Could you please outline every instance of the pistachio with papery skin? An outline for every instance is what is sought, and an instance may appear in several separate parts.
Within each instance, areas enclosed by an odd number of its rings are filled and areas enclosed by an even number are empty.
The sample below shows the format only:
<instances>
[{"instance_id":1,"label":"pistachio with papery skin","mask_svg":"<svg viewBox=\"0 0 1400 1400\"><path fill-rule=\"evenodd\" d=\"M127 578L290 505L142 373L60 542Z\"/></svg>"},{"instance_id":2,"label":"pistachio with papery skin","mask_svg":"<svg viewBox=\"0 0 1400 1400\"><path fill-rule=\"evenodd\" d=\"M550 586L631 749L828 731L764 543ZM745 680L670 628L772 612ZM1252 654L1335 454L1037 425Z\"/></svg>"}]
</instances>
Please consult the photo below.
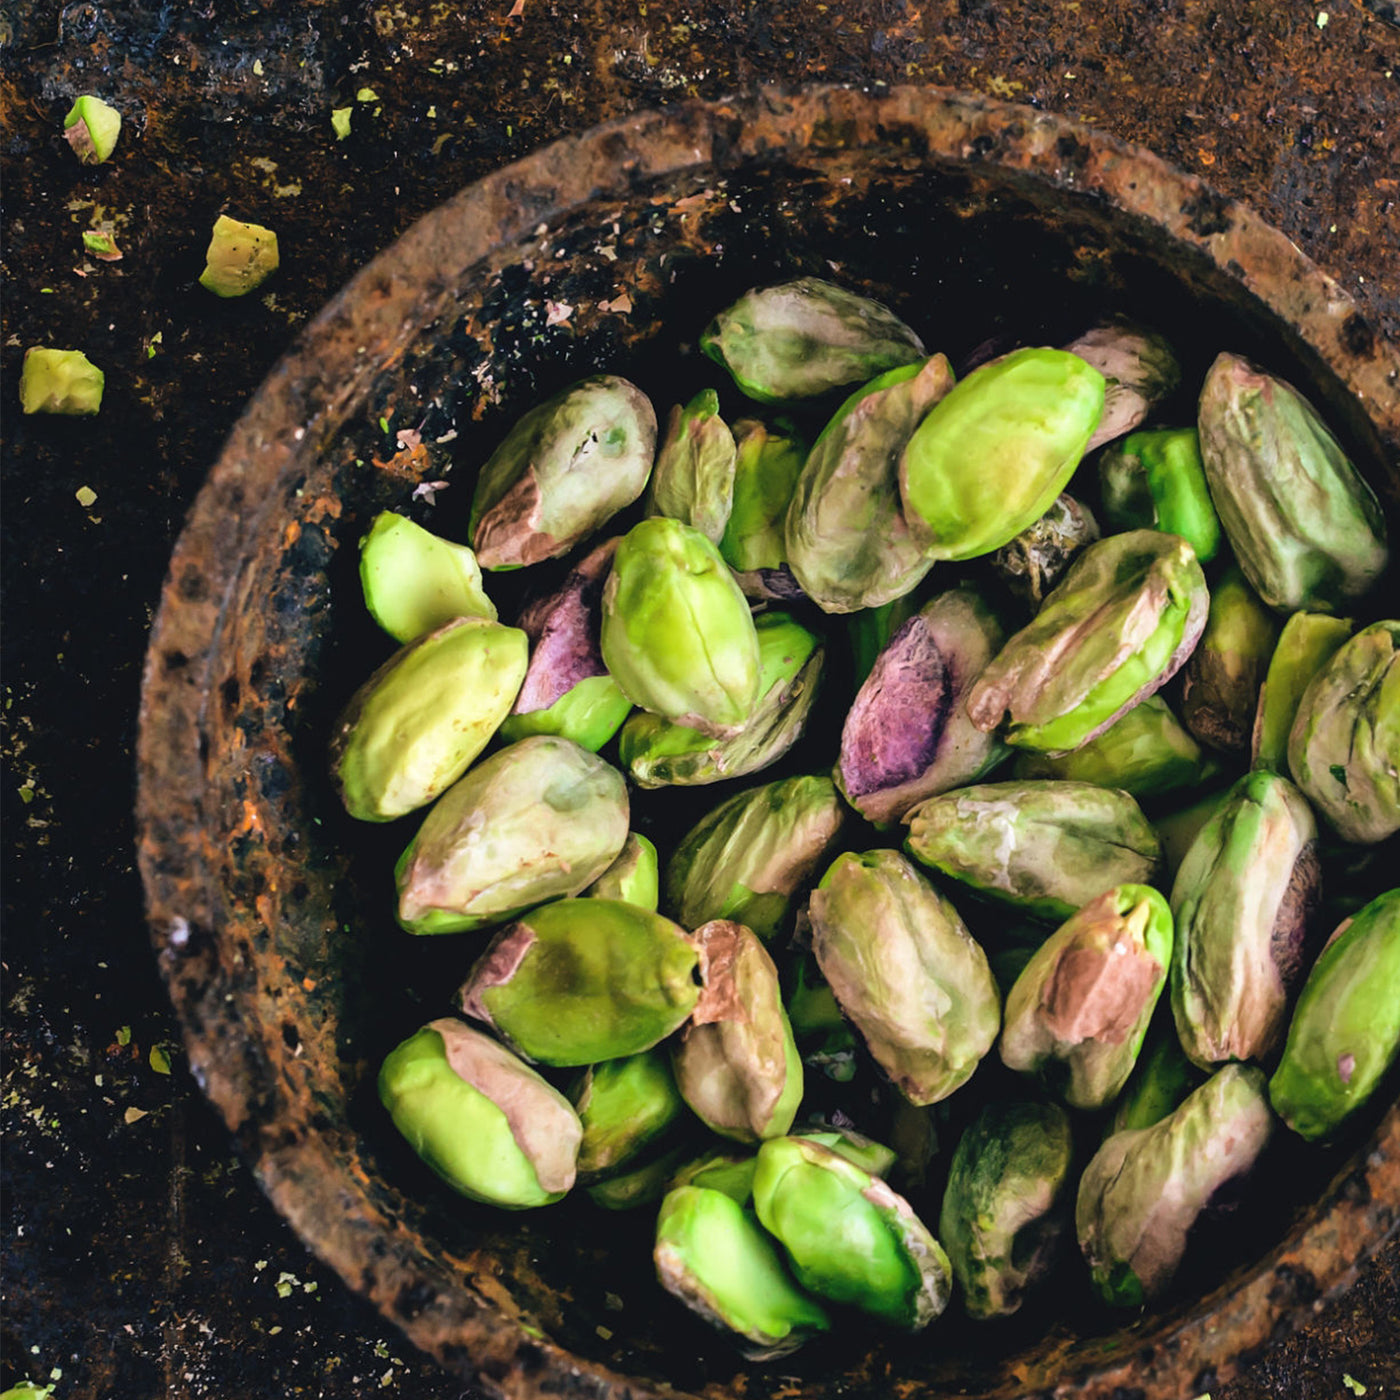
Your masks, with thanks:
<instances>
[{"instance_id":1,"label":"pistachio with papery skin","mask_svg":"<svg viewBox=\"0 0 1400 1400\"><path fill-rule=\"evenodd\" d=\"M1139 426L1159 402L1173 394L1181 380L1180 367L1168 341L1158 333L1123 321L1093 327L1064 348L1082 358L1104 376L1106 385L1103 414L1086 447L1086 454Z\"/></svg>"},{"instance_id":2,"label":"pistachio with papery skin","mask_svg":"<svg viewBox=\"0 0 1400 1400\"><path fill-rule=\"evenodd\" d=\"M647 498L647 513L677 519L701 531L713 544L721 543L733 505L737 451L734 435L720 416L718 394L712 389L705 389L683 407L675 405L658 448Z\"/></svg>"}]
</instances>

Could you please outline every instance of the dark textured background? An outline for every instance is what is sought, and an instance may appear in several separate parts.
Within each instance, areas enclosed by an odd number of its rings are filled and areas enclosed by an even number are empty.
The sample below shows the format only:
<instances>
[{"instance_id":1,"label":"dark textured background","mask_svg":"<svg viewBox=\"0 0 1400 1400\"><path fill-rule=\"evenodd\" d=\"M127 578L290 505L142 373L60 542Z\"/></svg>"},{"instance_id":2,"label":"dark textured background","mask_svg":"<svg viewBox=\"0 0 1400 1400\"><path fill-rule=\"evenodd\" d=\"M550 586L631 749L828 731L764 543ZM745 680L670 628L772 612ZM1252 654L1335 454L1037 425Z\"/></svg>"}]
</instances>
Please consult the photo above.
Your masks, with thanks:
<instances>
[{"instance_id":1,"label":"dark textured background","mask_svg":"<svg viewBox=\"0 0 1400 1400\"><path fill-rule=\"evenodd\" d=\"M749 4L707 0L402 3L124 0L60 5L12 0L0 21L4 213L3 394L4 822L3 1332L0 1381L53 1380L58 1398L470 1395L426 1362L308 1255L263 1199L188 1076L146 939L132 854L132 748L142 652L166 559L183 515L240 407L305 319L370 256L459 186L554 137L635 108L772 81L935 82L1054 109L1145 145L1254 206L1343 284L1382 335L1400 339L1400 17L1394 4L1287 0L927 0ZM1400 1394L1400 1245L1393 1244L1299 1334L1284 1338L1213 1400L1332 1400ZM19 360L31 343L83 348L108 376L97 420L21 419L15 405ZM277 230L283 269L258 295L222 304L195 286L210 225L221 211ZM113 160L82 168L60 136L73 97L90 90L115 103L126 122ZM81 231L112 225L124 260L106 265L83 256ZM335 141L330 109L354 106L351 137Z\"/></svg>"}]
</instances>

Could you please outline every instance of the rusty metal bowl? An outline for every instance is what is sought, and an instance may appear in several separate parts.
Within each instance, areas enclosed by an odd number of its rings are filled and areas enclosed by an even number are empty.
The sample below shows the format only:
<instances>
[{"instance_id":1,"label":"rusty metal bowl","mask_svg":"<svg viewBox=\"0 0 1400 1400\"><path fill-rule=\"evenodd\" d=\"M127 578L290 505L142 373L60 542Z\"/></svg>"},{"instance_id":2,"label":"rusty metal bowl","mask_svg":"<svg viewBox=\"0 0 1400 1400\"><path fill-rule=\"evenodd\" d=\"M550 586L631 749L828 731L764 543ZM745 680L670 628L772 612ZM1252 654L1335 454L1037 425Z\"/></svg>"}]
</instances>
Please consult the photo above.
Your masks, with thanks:
<instances>
[{"instance_id":1,"label":"rusty metal bowl","mask_svg":"<svg viewBox=\"0 0 1400 1400\"><path fill-rule=\"evenodd\" d=\"M1276 1201L1210 1250L1160 1308L1123 1320L1076 1302L984 1329L946 1322L913 1341L847 1333L768 1368L748 1365L655 1288L648 1257L651 1221L606 1215L572 1199L549 1211L507 1216L453 1198L394 1138L375 1102L374 1074L385 1050L432 1015L473 954L459 939L407 940L390 916L392 842L345 819L326 778L323 748L334 712L387 649L358 602L354 543L374 511L407 505L417 482L450 479L432 518L445 533L463 530L471 469L520 412L574 377L604 368L633 376L664 405L686 391L686 355L708 315L750 285L803 273L831 274L888 302L954 360L993 335L1060 344L1106 307L1160 326L1179 349L1191 384L1220 347L1254 356L1313 397L1395 514L1400 497L1400 361L1330 280L1256 216L1145 152L1046 113L932 89L814 89L639 114L560 142L472 186L428 216L357 276L305 332L246 409L196 502L174 554L146 664L139 750L139 851L157 957L186 1032L190 1063L274 1202L310 1247L427 1351L492 1395L606 1397L1063 1396L1151 1399L1204 1393L1317 1299L1343 1287L1400 1218L1400 1106L1374 1111L1341 1147L1288 1157ZM451 436L464 470L445 478Z\"/></svg>"}]
</instances>

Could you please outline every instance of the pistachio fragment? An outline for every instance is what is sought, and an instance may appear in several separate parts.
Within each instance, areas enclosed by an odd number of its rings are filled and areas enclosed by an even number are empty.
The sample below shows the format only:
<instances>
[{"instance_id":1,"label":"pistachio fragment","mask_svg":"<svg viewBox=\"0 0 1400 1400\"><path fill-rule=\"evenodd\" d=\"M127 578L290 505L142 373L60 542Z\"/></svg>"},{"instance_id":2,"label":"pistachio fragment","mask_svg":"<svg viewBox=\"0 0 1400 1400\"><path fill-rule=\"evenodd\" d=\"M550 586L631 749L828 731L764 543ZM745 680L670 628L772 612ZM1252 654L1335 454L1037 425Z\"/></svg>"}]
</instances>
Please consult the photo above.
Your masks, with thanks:
<instances>
[{"instance_id":1,"label":"pistachio fragment","mask_svg":"<svg viewBox=\"0 0 1400 1400\"><path fill-rule=\"evenodd\" d=\"M1121 320L1092 328L1065 347L1102 373L1106 383L1104 406L1100 421L1084 450L1086 454L1137 427L1159 403L1174 392L1181 381L1180 367L1168 341L1159 333Z\"/></svg>"},{"instance_id":2,"label":"pistachio fragment","mask_svg":"<svg viewBox=\"0 0 1400 1400\"><path fill-rule=\"evenodd\" d=\"M102 99L92 95L81 95L64 118L64 137L83 164L99 164L105 162L113 153L123 121L120 112Z\"/></svg>"},{"instance_id":3,"label":"pistachio fragment","mask_svg":"<svg viewBox=\"0 0 1400 1400\"><path fill-rule=\"evenodd\" d=\"M733 432L720 416L718 394L712 389L701 390L686 406L675 405L658 448L647 500L647 514L675 518L701 531L714 545L721 543L733 506L737 453Z\"/></svg>"},{"instance_id":4,"label":"pistachio fragment","mask_svg":"<svg viewBox=\"0 0 1400 1400\"><path fill-rule=\"evenodd\" d=\"M585 1181L615 1174L670 1128L684 1111L684 1103L678 1091L664 1050L655 1049L588 1067L573 1085L569 1096L578 1113L582 1128L577 1167L580 1179Z\"/></svg>"},{"instance_id":5,"label":"pistachio fragment","mask_svg":"<svg viewBox=\"0 0 1400 1400\"><path fill-rule=\"evenodd\" d=\"M214 224L206 254L206 265L198 280L200 285L217 296L227 299L244 295L260 286L281 265L276 233L260 225L236 220L221 214Z\"/></svg>"},{"instance_id":6,"label":"pistachio fragment","mask_svg":"<svg viewBox=\"0 0 1400 1400\"><path fill-rule=\"evenodd\" d=\"M807 445L790 432L772 429L755 419L743 419L732 425L736 454L732 509L719 545L721 554L744 584L744 574L782 570L785 564L784 521L795 485L807 455Z\"/></svg>"},{"instance_id":7,"label":"pistachio fragment","mask_svg":"<svg viewBox=\"0 0 1400 1400\"><path fill-rule=\"evenodd\" d=\"M1189 542L1202 565L1213 559L1220 548L1221 530L1206 478L1196 427L1139 431L1100 455L1098 467L1105 519L1119 530L1150 528L1181 536Z\"/></svg>"},{"instance_id":8,"label":"pistachio fragment","mask_svg":"<svg viewBox=\"0 0 1400 1400\"><path fill-rule=\"evenodd\" d=\"M1301 612L1293 614L1283 625L1260 690L1251 745L1252 765L1286 773L1288 739L1302 695L1314 677L1356 629L1353 621L1322 614Z\"/></svg>"},{"instance_id":9,"label":"pistachio fragment","mask_svg":"<svg viewBox=\"0 0 1400 1400\"><path fill-rule=\"evenodd\" d=\"M100 411L106 375L89 360L83 351L34 346L26 350L20 377L19 393L22 414L44 413L74 416L92 416Z\"/></svg>"}]
</instances>

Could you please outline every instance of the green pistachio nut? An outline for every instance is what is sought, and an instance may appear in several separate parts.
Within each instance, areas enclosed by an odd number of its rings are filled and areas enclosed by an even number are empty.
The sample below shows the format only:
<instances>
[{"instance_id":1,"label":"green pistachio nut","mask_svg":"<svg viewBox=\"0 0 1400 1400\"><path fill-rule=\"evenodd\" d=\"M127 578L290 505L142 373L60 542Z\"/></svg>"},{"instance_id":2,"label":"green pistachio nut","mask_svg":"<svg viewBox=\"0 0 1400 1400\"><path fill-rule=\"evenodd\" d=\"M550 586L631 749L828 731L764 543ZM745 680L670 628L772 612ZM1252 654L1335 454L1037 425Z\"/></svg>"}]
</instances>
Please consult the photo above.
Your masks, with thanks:
<instances>
[{"instance_id":1,"label":"green pistachio nut","mask_svg":"<svg viewBox=\"0 0 1400 1400\"><path fill-rule=\"evenodd\" d=\"M1203 565L1213 559L1220 548L1221 530L1207 481L1196 427L1152 430L1134 433L1099 456L1098 469L1104 515L1109 524L1120 531L1150 528L1181 536L1190 543Z\"/></svg>"},{"instance_id":2,"label":"green pistachio nut","mask_svg":"<svg viewBox=\"0 0 1400 1400\"><path fill-rule=\"evenodd\" d=\"M77 98L64 120L64 136L73 151L83 164L99 164L105 162L113 152L121 129L122 119L120 113L108 103L93 95L84 95Z\"/></svg>"},{"instance_id":3,"label":"green pistachio nut","mask_svg":"<svg viewBox=\"0 0 1400 1400\"><path fill-rule=\"evenodd\" d=\"M610 374L581 380L530 411L517 421L481 469L472 503L469 531L480 564L490 570L518 568L566 554L642 494L651 470L656 441L656 415L648 398L629 381Z\"/></svg>"},{"instance_id":4,"label":"green pistachio nut","mask_svg":"<svg viewBox=\"0 0 1400 1400\"><path fill-rule=\"evenodd\" d=\"M1076 750L1054 758L1027 749L1018 754L1012 772L1016 779L1050 779L1086 782L1102 787L1120 789L1139 801L1193 789L1203 782L1216 766L1177 719L1160 695L1151 696L1139 703L1098 736Z\"/></svg>"},{"instance_id":5,"label":"green pistachio nut","mask_svg":"<svg viewBox=\"0 0 1400 1400\"><path fill-rule=\"evenodd\" d=\"M964 703L977 677L999 649L1005 636L994 614L975 590L965 587L938 595L903 625L880 654L855 699L843 727L836 777L845 798L870 822L889 823L898 820L921 800L976 779L1004 751L992 735L976 728L965 714Z\"/></svg>"},{"instance_id":6,"label":"green pistachio nut","mask_svg":"<svg viewBox=\"0 0 1400 1400\"><path fill-rule=\"evenodd\" d=\"M669 1183L677 1168L683 1164L692 1148L679 1144L660 1153L623 1168L617 1174L587 1185L584 1190L593 1204L608 1211L628 1211L658 1203L670 1188Z\"/></svg>"},{"instance_id":7,"label":"green pistachio nut","mask_svg":"<svg viewBox=\"0 0 1400 1400\"><path fill-rule=\"evenodd\" d=\"M366 606L377 623L397 641L404 645L462 615L497 620L497 610L483 590L481 572L471 548L438 537L406 517L388 510L378 514L359 542L359 573Z\"/></svg>"},{"instance_id":8,"label":"green pistachio nut","mask_svg":"<svg viewBox=\"0 0 1400 1400\"><path fill-rule=\"evenodd\" d=\"M355 694L337 721L331 744L332 773L347 811L361 821L389 821L430 803L458 781L486 745L510 709L525 673L528 649L524 633L483 618L459 617L409 643L381 666Z\"/></svg>"},{"instance_id":9,"label":"green pistachio nut","mask_svg":"<svg viewBox=\"0 0 1400 1400\"><path fill-rule=\"evenodd\" d=\"M968 696L967 711L974 724L988 732L1005 723L1005 738L1011 745L1053 754L1066 753L1088 742L1173 676L1198 642L1206 621L1209 598L1204 576L1189 544L1179 537L1145 529L1108 537L1085 548L1032 622L1015 634L984 670Z\"/></svg>"},{"instance_id":10,"label":"green pistachio nut","mask_svg":"<svg viewBox=\"0 0 1400 1400\"><path fill-rule=\"evenodd\" d=\"M1100 421L1084 450L1090 452L1137 427L1161 401L1169 397L1181 383L1180 367L1169 343L1158 332L1120 321L1092 328L1064 348L1097 369L1105 380L1105 399Z\"/></svg>"},{"instance_id":11,"label":"green pistachio nut","mask_svg":"<svg viewBox=\"0 0 1400 1400\"><path fill-rule=\"evenodd\" d=\"M1208 1070L1225 1061L1269 1058L1284 1037L1288 1003L1304 972L1310 945L1308 935L1319 903L1321 874L1315 821L1304 797L1286 778L1260 769L1239 780L1188 849L1172 885L1171 904L1176 920L1177 939L1171 974L1171 1004L1182 1046L1191 1061Z\"/></svg>"},{"instance_id":12,"label":"green pistachio nut","mask_svg":"<svg viewBox=\"0 0 1400 1400\"><path fill-rule=\"evenodd\" d=\"M1036 950L1007 997L1000 1058L1011 1069L1040 1076L1048 1088L1075 1109L1096 1110L1112 1102L1130 1076L1172 962L1173 922L1167 902L1156 890L1144 885L1125 883L1091 900Z\"/></svg>"},{"instance_id":13,"label":"green pistachio nut","mask_svg":"<svg viewBox=\"0 0 1400 1400\"><path fill-rule=\"evenodd\" d=\"M1233 1063L1219 1070L1169 1115L1151 1127L1117 1133L1104 1142L1081 1177L1076 1206L1077 1235L1097 1293L1110 1306L1137 1307L1168 1287L1185 1252L1188 1232L1221 1186L1248 1173L1266 1146L1274 1128L1261 1069Z\"/></svg>"},{"instance_id":14,"label":"green pistachio nut","mask_svg":"<svg viewBox=\"0 0 1400 1400\"><path fill-rule=\"evenodd\" d=\"M221 214L214 224L206 254L206 265L198 280L200 285L220 298L241 297L260 286L280 265L278 242L275 232L260 225L236 220Z\"/></svg>"},{"instance_id":15,"label":"green pistachio nut","mask_svg":"<svg viewBox=\"0 0 1400 1400\"><path fill-rule=\"evenodd\" d=\"M1400 889L1391 889L1376 898L1337 930L1310 972L1293 1015L1281 1061L1268 1086L1273 1108L1289 1127L1309 1140L1326 1138L1372 1095L1400 1051Z\"/></svg>"},{"instance_id":16,"label":"green pistachio nut","mask_svg":"<svg viewBox=\"0 0 1400 1400\"><path fill-rule=\"evenodd\" d=\"M654 1260L659 1283L712 1326L737 1336L744 1355L753 1360L772 1360L793 1352L814 1333L830 1330L831 1322L825 1310L793 1281L775 1244L745 1208L723 1192L696 1186L681 1186L670 1191L662 1202L656 1230Z\"/></svg>"},{"instance_id":17,"label":"green pistachio nut","mask_svg":"<svg viewBox=\"0 0 1400 1400\"><path fill-rule=\"evenodd\" d=\"M905 446L898 472L905 517L913 537L928 559L965 560L1000 549L1046 513L1068 482L1100 420L1104 404L1105 378L1078 355L1047 348L1020 349L976 369L936 404Z\"/></svg>"},{"instance_id":18,"label":"green pistachio nut","mask_svg":"<svg viewBox=\"0 0 1400 1400\"><path fill-rule=\"evenodd\" d=\"M476 766L437 802L404 852L396 870L398 920L408 932L422 934L452 933L495 926L544 901L578 893L609 868L623 847L628 833L629 808L624 780L615 769L568 740L539 735L504 748Z\"/></svg>"},{"instance_id":19,"label":"green pistachio nut","mask_svg":"<svg viewBox=\"0 0 1400 1400\"><path fill-rule=\"evenodd\" d=\"M20 377L20 400L22 413L26 415L41 413L91 417L100 411L105 383L105 373L91 363L82 351L35 346L26 350Z\"/></svg>"},{"instance_id":20,"label":"green pistachio nut","mask_svg":"<svg viewBox=\"0 0 1400 1400\"><path fill-rule=\"evenodd\" d=\"M659 903L659 858L655 846L646 836L630 831L621 852L605 872L582 892L588 897L621 900L655 912Z\"/></svg>"},{"instance_id":21,"label":"green pistachio nut","mask_svg":"<svg viewBox=\"0 0 1400 1400\"><path fill-rule=\"evenodd\" d=\"M754 419L742 419L733 425L736 454L732 509L719 545L722 557L741 578L747 574L768 574L785 569L786 559L784 524L788 506L808 452L807 444L790 433L772 428Z\"/></svg>"},{"instance_id":22,"label":"green pistachio nut","mask_svg":"<svg viewBox=\"0 0 1400 1400\"><path fill-rule=\"evenodd\" d=\"M684 1100L706 1126L718 1134L747 1144L786 1134L793 1122L803 1093L802 1064L781 998L777 969L760 940L740 923L714 919L695 930L705 988L689 1023L671 1050L676 1083Z\"/></svg>"},{"instance_id":23,"label":"green pistachio nut","mask_svg":"<svg viewBox=\"0 0 1400 1400\"><path fill-rule=\"evenodd\" d=\"M1311 405L1291 387L1235 355L1221 353L1208 372L1200 397L1198 421L1202 454L1210 489L1224 531L1247 578L1266 604L1277 611L1339 612L1371 591L1387 565L1386 525L1377 499Z\"/></svg>"},{"instance_id":24,"label":"green pistachio nut","mask_svg":"<svg viewBox=\"0 0 1400 1400\"><path fill-rule=\"evenodd\" d=\"M1187 852L1201 831L1230 795L1231 789L1225 786L1190 804L1156 816L1152 824L1161 841L1165 876L1158 882L1164 890L1175 879Z\"/></svg>"},{"instance_id":25,"label":"green pistachio nut","mask_svg":"<svg viewBox=\"0 0 1400 1400\"><path fill-rule=\"evenodd\" d=\"M664 909L687 929L713 919L734 919L769 941L786 928L792 899L810 883L843 828L846 812L833 783L827 777L797 776L748 789L725 800L700 820L679 842L664 871Z\"/></svg>"},{"instance_id":26,"label":"green pistachio nut","mask_svg":"<svg viewBox=\"0 0 1400 1400\"><path fill-rule=\"evenodd\" d=\"M794 487L785 522L785 548L788 565L807 596L827 613L845 613L882 605L912 590L931 569L911 534L900 506L898 474L899 456L920 422L953 385L953 376L945 356L936 356L886 372L849 396L816 439Z\"/></svg>"},{"instance_id":27,"label":"green pistachio nut","mask_svg":"<svg viewBox=\"0 0 1400 1400\"><path fill-rule=\"evenodd\" d=\"M1400 621L1380 621L1365 628L1341 645L1308 685L1301 698L1288 741L1288 766L1299 786L1342 840L1362 844L1380 842L1400 829Z\"/></svg>"},{"instance_id":28,"label":"green pistachio nut","mask_svg":"<svg viewBox=\"0 0 1400 1400\"><path fill-rule=\"evenodd\" d=\"M1074 1144L1068 1115L1057 1104L1004 1101L988 1104L963 1133L951 1161L937 1232L946 1250L969 1316L980 1320L1018 1312L1025 1297L1055 1264L1066 1232Z\"/></svg>"},{"instance_id":29,"label":"green pistachio nut","mask_svg":"<svg viewBox=\"0 0 1400 1400\"><path fill-rule=\"evenodd\" d=\"M582 1125L582 1138L578 1151L577 1170L581 1182L613 1175L637 1158L678 1120L685 1110L664 1050L655 1049L588 1067L573 1085L569 1095Z\"/></svg>"},{"instance_id":30,"label":"green pistachio nut","mask_svg":"<svg viewBox=\"0 0 1400 1400\"><path fill-rule=\"evenodd\" d=\"M753 1179L757 1164L756 1157L748 1153L741 1153L735 1148L710 1151L683 1164L670 1180L670 1190L682 1186L693 1186L722 1192L743 1207L751 1201Z\"/></svg>"},{"instance_id":31,"label":"green pistachio nut","mask_svg":"<svg viewBox=\"0 0 1400 1400\"><path fill-rule=\"evenodd\" d=\"M898 1163L898 1155L893 1148L868 1138L850 1128L816 1126L796 1128L791 1136L815 1142L825 1147L876 1177L884 1178Z\"/></svg>"},{"instance_id":32,"label":"green pistachio nut","mask_svg":"<svg viewBox=\"0 0 1400 1400\"><path fill-rule=\"evenodd\" d=\"M718 546L724 534L733 507L737 454L734 435L719 414L718 394L712 389L704 389L684 407L674 406L658 448L647 500L647 514L665 516L685 522Z\"/></svg>"},{"instance_id":33,"label":"green pistachio nut","mask_svg":"<svg viewBox=\"0 0 1400 1400\"><path fill-rule=\"evenodd\" d=\"M802 735L820 690L825 653L816 636L783 611L766 611L753 618L759 650L760 670L757 699L747 724L732 738L715 738L647 711L634 713L623 726L619 741L619 760L639 787L650 789L671 785L703 785L753 774L777 761Z\"/></svg>"},{"instance_id":34,"label":"green pistachio nut","mask_svg":"<svg viewBox=\"0 0 1400 1400\"><path fill-rule=\"evenodd\" d=\"M1063 492L1042 516L991 555L990 566L1010 591L1034 610L1038 609L1079 553L1101 536L1098 525L1088 507Z\"/></svg>"},{"instance_id":35,"label":"green pistachio nut","mask_svg":"<svg viewBox=\"0 0 1400 1400\"><path fill-rule=\"evenodd\" d=\"M660 716L713 737L728 738L738 734L748 722L759 696L760 656L757 633L747 601L713 544L694 528L666 517L653 517L634 526L620 544L602 598L601 653L608 670L632 702Z\"/></svg>"},{"instance_id":36,"label":"green pistachio nut","mask_svg":"<svg viewBox=\"0 0 1400 1400\"><path fill-rule=\"evenodd\" d=\"M1152 882L1161 870L1160 841L1134 799L1124 792L1083 782L1053 780L988 783L959 789L927 800L908 813L906 848L920 862L992 898L1048 920L1063 920L1114 885Z\"/></svg>"},{"instance_id":37,"label":"green pistachio nut","mask_svg":"<svg viewBox=\"0 0 1400 1400\"><path fill-rule=\"evenodd\" d=\"M1251 757L1253 766L1287 773L1287 741L1305 689L1355 629L1354 621L1324 614L1301 612L1293 614L1282 626L1259 696L1252 736Z\"/></svg>"},{"instance_id":38,"label":"green pistachio nut","mask_svg":"<svg viewBox=\"0 0 1400 1400\"><path fill-rule=\"evenodd\" d=\"M648 1050L679 1028L693 1012L699 995L697 947L683 929L657 914L617 900L566 899L533 910L492 939L458 994L465 1013L490 1025L524 1056L539 1063L564 1067L595 1064Z\"/></svg>"},{"instance_id":39,"label":"green pistachio nut","mask_svg":"<svg viewBox=\"0 0 1400 1400\"><path fill-rule=\"evenodd\" d=\"M812 398L850 384L863 383L888 370L924 358L925 351L917 335L882 304L821 279L807 277L770 287L753 289L713 319L701 337L701 351L728 370L740 391L750 398L766 403Z\"/></svg>"},{"instance_id":40,"label":"green pistachio nut","mask_svg":"<svg viewBox=\"0 0 1400 1400\"><path fill-rule=\"evenodd\" d=\"M1158 1015L1152 1023L1131 1075L1115 1102L1113 1115L1105 1131L1105 1137L1126 1130L1150 1127L1170 1114L1204 1079L1203 1073L1187 1059L1170 1018Z\"/></svg>"},{"instance_id":41,"label":"green pistachio nut","mask_svg":"<svg viewBox=\"0 0 1400 1400\"><path fill-rule=\"evenodd\" d=\"M558 734L595 753L615 735L633 706L607 671L600 650L601 597L617 546L615 538L594 549L570 571L559 588L527 605L518 622L532 643L529 666L511 715L501 724L501 737L510 742L534 734Z\"/></svg>"},{"instance_id":42,"label":"green pistachio nut","mask_svg":"<svg viewBox=\"0 0 1400 1400\"><path fill-rule=\"evenodd\" d=\"M1000 1024L1000 997L983 949L974 941L953 906L898 852L879 850L837 857L809 899L813 952L845 1015L855 1024L876 1060L911 1104L926 1105L947 1097L967 1081L993 1044Z\"/></svg>"},{"instance_id":43,"label":"green pistachio nut","mask_svg":"<svg viewBox=\"0 0 1400 1400\"><path fill-rule=\"evenodd\" d=\"M952 1276L947 1254L905 1200L879 1178L811 1139L788 1137L770 1140L760 1148L754 1182L754 1205L761 1224L781 1242L799 1284L821 1297L854 1307L909 1332L921 1330L944 1310L950 1297Z\"/></svg>"},{"instance_id":44,"label":"green pistachio nut","mask_svg":"<svg viewBox=\"0 0 1400 1400\"><path fill-rule=\"evenodd\" d=\"M398 1130L433 1171L457 1191L477 1201L513 1210L557 1202L573 1186L582 1131L577 1113L566 1098L498 1042L452 1018L440 1018L424 1027L387 1055L378 1077L378 1094Z\"/></svg>"}]
</instances>

